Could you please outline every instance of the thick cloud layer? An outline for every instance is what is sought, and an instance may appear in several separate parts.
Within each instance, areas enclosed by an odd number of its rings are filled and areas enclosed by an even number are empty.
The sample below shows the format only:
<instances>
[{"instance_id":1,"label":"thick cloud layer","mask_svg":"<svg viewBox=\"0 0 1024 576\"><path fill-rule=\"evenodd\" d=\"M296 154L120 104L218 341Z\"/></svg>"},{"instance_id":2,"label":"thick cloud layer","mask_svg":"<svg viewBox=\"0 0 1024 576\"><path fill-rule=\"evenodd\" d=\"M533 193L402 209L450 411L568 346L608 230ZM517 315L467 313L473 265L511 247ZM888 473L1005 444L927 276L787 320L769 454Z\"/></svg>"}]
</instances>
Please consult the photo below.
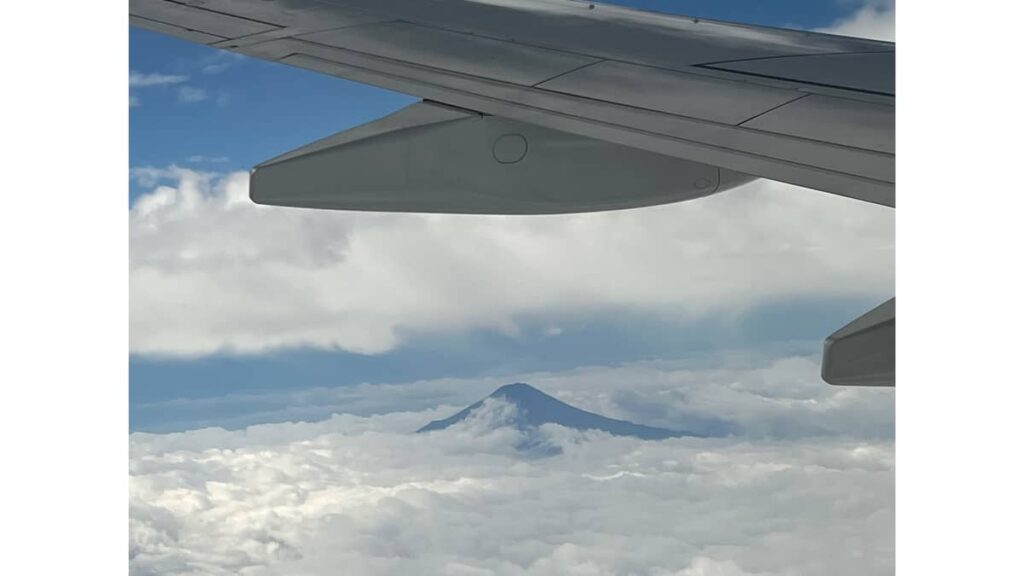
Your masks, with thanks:
<instances>
[{"instance_id":1,"label":"thick cloud layer","mask_svg":"<svg viewBox=\"0 0 1024 576\"><path fill-rule=\"evenodd\" d=\"M623 309L654 311L682 321L799 297L887 298L893 292L893 217L890 209L770 182L759 182L720 195L683 204L607 213L545 217L489 217L345 213L255 206L247 198L247 174L217 176L174 168L135 170L136 181L153 189L135 202L131 210L131 350L137 354L200 355L221 351L256 352L288 347L338 348L359 353L378 353L399 346L404 335L487 329L514 334L524 318Z\"/></svg>"},{"instance_id":2,"label":"thick cloud layer","mask_svg":"<svg viewBox=\"0 0 1024 576\"><path fill-rule=\"evenodd\" d=\"M545 426L539 439L499 425L509 420L509 406L494 402L489 412L446 430L427 434L411 433L426 422L452 413L465 396L475 400L493 387L452 380L337 390L334 400L345 413L317 423L264 424L237 431L209 429L164 435L131 435L131 565L133 574L635 574L639 575L884 574L893 572L893 499L892 390L830 388L814 378L814 361L789 357L749 370L671 368L656 363L537 376L531 383L579 407L649 424L680 427L718 417L734 424L730 437L649 442ZM380 414L388 403L406 411Z\"/></svg>"},{"instance_id":3,"label":"thick cloud layer","mask_svg":"<svg viewBox=\"0 0 1024 576\"><path fill-rule=\"evenodd\" d=\"M683 439L654 442L575 433L554 426L544 431L564 453L548 458L526 458L514 449L523 441L511 427L488 432L476 422L424 435L374 431L346 433L347 418L314 425L268 425L245 433L192 432L170 439L175 449L161 450L162 437L133 437L131 497L131 566L134 574L699 574L883 574L892 572L893 506L892 447L890 442L828 439L790 443ZM236 448L218 447L230 435ZM301 439L283 440L295 436L294 427L304 428Z\"/></svg>"}]
</instances>

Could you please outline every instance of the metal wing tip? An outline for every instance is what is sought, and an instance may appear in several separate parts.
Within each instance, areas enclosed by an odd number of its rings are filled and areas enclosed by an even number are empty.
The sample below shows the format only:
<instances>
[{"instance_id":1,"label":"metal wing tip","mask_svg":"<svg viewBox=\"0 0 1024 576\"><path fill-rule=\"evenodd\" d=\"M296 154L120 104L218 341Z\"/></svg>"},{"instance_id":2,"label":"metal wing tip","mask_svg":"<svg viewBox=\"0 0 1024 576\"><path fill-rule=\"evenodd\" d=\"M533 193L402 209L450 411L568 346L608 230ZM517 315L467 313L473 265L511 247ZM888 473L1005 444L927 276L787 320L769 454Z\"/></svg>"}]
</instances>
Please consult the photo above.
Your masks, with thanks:
<instances>
[{"instance_id":1,"label":"metal wing tip","mask_svg":"<svg viewBox=\"0 0 1024 576\"><path fill-rule=\"evenodd\" d=\"M852 386L895 386L895 297L856 319L834 333L826 339L823 352L822 377L828 384Z\"/></svg>"}]
</instances>

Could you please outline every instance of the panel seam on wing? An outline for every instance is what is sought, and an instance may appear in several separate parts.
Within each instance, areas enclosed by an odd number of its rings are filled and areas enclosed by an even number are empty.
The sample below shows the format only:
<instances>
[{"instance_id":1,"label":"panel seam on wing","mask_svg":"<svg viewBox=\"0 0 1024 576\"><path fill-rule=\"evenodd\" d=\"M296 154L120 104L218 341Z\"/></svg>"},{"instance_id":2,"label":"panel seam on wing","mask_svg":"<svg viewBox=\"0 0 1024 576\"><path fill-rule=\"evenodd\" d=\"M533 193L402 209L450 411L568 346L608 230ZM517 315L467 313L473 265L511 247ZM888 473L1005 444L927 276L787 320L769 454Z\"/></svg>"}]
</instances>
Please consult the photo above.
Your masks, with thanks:
<instances>
[{"instance_id":1,"label":"panel seam on wing","mask_svg":"<svg viewBox=\"0 0 1024 576\"><path fill-rule=\"evenodd\" d=\"M805 93L790 100L774 106L740 122L735 126L747 128L744 124L771 112L795 102L811 95L810 93Z\"/></svg>"},{"instance_id":2,"label":"panel seam on wing","mask_svg":"<svg viewBox=\"0 0 1024 576\"><path fill-rule=\"evenodd\" d=\"M826 174L838 174L867 183L894 184L887 180L849 173L836 169L817 167L782 158L772 157L738 149L732 149L715 144L682 138L678 136L649 131L644 129L533 106L519 102L512 105L538 111L593 125L602 125L612 128L646 135L651 137L682 142L703 148L754 158L769 158L773 161ZM390 77L403 82L427 86L450 93L459 93L474 98L493 101L502 104L511 104L507 101L481 94L439 85L435 83L380 71L349 63L339 62L300 52L291 55L320 61L333 66L358 70L377 77ZM739 127L699 119L668 114L642 108L625 106L611 102L552 91L543 90L553 94L633 109L647 113L662 114L705 124L735 129ZM834 143L815 141L822 145L880 156L892 157L890 155ZM775 137L796 141L806 141L810 139L775 133L768 133ZM468 78L481 78L469 75L462 75ZM747 128L740 128L744 130L764 132ZM363 54L376 58L382 58L375 55ZM337 47L327 47L338 51ZM399 61L404 65L412 64Z\"/></svg>"},{"instance_id":3,"label":"panel seam on wing","mask_svg":"<svg viewBox=\"0 0 1024 576\"><path fill-rule=\"evenodd\" d=\"M890 50L864 51L848 51L826 52L803 54L787 54L735 59L707 62L695 64L692 66L711 67L724 64L781 59L790 59L814 57L829 56L854 55L877 54L895 53L894 49Z\"/></svg>"}]
</instances>

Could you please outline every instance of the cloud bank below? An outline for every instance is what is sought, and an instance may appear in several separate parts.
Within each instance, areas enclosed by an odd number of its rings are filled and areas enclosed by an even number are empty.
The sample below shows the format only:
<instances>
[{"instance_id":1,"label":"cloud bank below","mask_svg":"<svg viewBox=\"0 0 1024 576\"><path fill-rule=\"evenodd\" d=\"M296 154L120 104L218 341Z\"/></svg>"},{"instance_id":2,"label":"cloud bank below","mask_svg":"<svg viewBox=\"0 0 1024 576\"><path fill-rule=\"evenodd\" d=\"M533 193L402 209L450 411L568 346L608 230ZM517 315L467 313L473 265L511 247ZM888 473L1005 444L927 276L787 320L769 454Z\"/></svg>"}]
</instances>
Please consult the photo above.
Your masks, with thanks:
<instances>
[{"instance_id":1,"label":"cloud bank below","mask_svg":"<svg viewBox=\"0 0 1024 576\"><path fill-rule=\"evenodd\" d=\"M445 430L416 435L411 431L448 410L432 409L369 416L339 415L320 423L267 424L232 432L214 428L170 435L131 435L131 570L133 574L333 574L342 568L346 574L603 575L627 574L668 576L789 574L890 575L893 569L893 441L855 434L778 439L741 436L713 439L683 438L652 442L543 425L541 439L502 425L507 407L494 405L492 414L480 414ZM812 405L821 398L801 398L777 384L743 393L753 402ZM522 455L524 442L556 449L543 458ZM809 417L798 409L788 415L797 422ZM834 397L837 406L851 399Z\"/></svg>"},{"instance_id":2,"label":"cloud bank below","mask_svg":"<svg viewBox=\"0 0 1024 576\"><path fill-rule=\"evenodd\" d=\"M704 368L662 361L523 376L533 384L565 402L607 416L670 428L705 427L728 423L726 438L683 438L652 442L543 425L540 436L508 426L507 406L498 405L443 431L413 433L429 421L444 418L506 381L450 379L305 391L286 397L297 415L311 406L329 406L336 415L319 422L261 424L234 431L211 428L172 434L132 434L130 440L131 570L133 574L337 574L387 574L739 576L748 575L891 574L893 569L893 390L834 388L819 382L816 359L796 357L745 367L724 359ZM254 398L222 398L209 401L250 401ZM544 448L524 455L523 445Z\"/></svg>"}]
</instances>

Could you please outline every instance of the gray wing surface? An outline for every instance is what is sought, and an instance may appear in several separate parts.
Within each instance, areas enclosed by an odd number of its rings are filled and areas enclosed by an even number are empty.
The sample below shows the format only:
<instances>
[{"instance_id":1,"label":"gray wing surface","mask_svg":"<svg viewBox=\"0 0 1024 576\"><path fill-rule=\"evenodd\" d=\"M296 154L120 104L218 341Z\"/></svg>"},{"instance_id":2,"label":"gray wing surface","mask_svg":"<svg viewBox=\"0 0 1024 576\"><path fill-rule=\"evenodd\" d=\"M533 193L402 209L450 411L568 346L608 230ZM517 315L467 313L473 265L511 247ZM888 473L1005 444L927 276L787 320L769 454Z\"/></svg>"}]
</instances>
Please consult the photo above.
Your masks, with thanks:
<instances>
[{"instance_id":1,"label":"gray wing surface","mask_svg":"<svg viewBox=\"0 0 1024 576\"><path fill-rule=\"evenodd\" d=\"M682 170L697 164L720 169L718 178L685 175L701 193L674 195L675 201L724 189L720 181L762 177L888 206L894 204L894 44L817 33L749 26L566 0L130 0L131 24L207 45L406 93L481 117L496 117L517 125L535 126L576 137L576 148L594 147L594 141L678 159ZM571 204L550 208L529 204L497 206L496 212L527 213L572 210ZM579 210L621 207L605 200L588 203L581 199ZM461 126L445 133L484 133ZM671 200L659 192L647 204ZM479 201L473 211L487 211L487 202ZM308 200L305 205L345 208ZM401 203L391 203L383 209L402 209ZM365 201L355 209L373 209ZM599 148L611 154L618 148Z\"/></svg>"}]
</instances>

